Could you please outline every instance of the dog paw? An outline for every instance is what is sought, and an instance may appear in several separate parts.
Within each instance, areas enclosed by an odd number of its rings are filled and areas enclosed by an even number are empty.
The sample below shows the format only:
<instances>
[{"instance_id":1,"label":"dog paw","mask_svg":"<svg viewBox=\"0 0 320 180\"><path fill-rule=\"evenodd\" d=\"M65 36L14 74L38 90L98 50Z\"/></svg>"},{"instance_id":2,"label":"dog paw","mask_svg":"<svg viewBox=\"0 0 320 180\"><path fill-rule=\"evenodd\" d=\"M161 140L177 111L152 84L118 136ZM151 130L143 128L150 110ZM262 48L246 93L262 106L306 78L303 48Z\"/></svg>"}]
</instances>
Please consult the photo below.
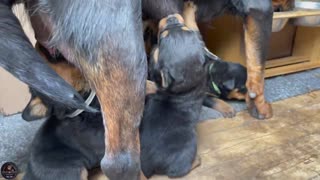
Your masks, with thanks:
<instances>
[{"instance_id":1,"label":"dog paw","mask_svg":"<svg viewBox=\"0 0 320 180\"><path fill-rule=\"evenodd\" d=\"M248 105L248 110L251 116L255 118L260 120L267 119L271 118L273 116L272 109L271 105L269 103L265 102L264 97L263 95L258 95L260 96L249 94L248 94L246 99L247 107Z\"/></svg>"},{"instance_id":2,"label":"dog paw","mask_svg":"<svg viewBox=\"0 0 320 180\"><path fill-rule=\"evenodd\" d=\"M132 153L128 152L122 152L111 156L106 154L101 161L101 168L104 174L111 180L139 180L140 178L140 163L139 154Z\"/></svg>"},{"instance_id":3,"label":"dog paw","mask_svg":"<svg viewBox=\"0 0 320 180\"><path fill-rule=\"evenodd\" d=\"M223 115L224 118L231 118L235 117L236 113L235 109L233 107L229 105L230 106L226 106L222 111L219 112Z\"/></svg>"}]
</instances>

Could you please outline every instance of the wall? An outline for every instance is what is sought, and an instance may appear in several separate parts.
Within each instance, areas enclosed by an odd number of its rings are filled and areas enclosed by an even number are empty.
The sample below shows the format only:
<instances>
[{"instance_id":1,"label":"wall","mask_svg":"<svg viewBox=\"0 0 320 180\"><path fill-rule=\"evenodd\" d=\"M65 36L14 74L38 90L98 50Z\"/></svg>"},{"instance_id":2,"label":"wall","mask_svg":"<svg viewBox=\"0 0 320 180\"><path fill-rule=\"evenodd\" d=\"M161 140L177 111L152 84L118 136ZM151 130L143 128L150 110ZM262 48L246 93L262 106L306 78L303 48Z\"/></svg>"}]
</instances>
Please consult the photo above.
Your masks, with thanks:
<instances>
[{"instance_id":1,"label":"wall","mask_svg":"<svg viewBox=\"0 0 320 180\"><path fill-rule=\"evenodd\" d=\"M30 96L29 91L28 93L28 88L25 84L18 80L2 68L0 66L0 113L3 114L7 115L12 114L19 112L25 107L29 100ZM28 19L25 13L22 4L14 8L15 13L21 22L26 33L33 44L35 43L34 35Z\"/></svg>"}]
</instances>

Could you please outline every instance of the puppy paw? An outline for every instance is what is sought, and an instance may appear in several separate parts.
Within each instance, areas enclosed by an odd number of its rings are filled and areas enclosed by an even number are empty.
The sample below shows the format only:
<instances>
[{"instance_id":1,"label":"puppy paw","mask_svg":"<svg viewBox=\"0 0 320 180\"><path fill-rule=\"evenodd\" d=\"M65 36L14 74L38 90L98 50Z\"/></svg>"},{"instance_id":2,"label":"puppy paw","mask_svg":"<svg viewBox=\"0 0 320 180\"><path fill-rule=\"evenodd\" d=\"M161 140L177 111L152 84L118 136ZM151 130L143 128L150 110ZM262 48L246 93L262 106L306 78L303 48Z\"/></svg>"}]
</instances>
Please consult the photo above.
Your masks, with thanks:
<instances>
[{"instance_id":1,"label":"puppy paw","mask_svg":"<svg viewBox=\"0 0 320 180\"><path fill-rule=\"evenodd\" d=\"M184 11L187 11L195 13L197 10L197 6L193 3L195 2L189 1L187 2L185 2L184 5Z\"/></svg>"}]
</instances>

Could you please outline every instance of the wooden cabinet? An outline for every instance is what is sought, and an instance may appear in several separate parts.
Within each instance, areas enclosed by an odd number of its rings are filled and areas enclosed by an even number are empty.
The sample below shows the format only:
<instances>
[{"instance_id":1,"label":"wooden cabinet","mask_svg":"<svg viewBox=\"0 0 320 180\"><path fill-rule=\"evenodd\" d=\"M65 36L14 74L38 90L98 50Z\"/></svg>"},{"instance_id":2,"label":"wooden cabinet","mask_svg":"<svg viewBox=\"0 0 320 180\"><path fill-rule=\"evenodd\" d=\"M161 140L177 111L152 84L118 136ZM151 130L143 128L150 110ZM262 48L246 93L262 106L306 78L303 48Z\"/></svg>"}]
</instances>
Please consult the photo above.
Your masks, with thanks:
<instances>
[{"instance_id":1,"label":"wooden cabinet","mask_svg":"<svg viewBox=\"0 0 320 180\"><path fill-rule=\"evenodd\" d=\"M266 77L268 77L300 71L320 67L320 27L307 27L295 26L289 21L285 27L281 31L272 33L272 36L269 43L269 48L268 57L266 65ZM240 63L244 65L246 63L245 59L242 22L240 18L227 15L216 19L212 25L200 25L201 29L204 34L204 38L209 49L217 55L226 60ZM292 11L294 12L276 13L274 15L274 19L289 18L294 18L304 16L319 15L320 11Z\"/></svg>"}]
</instances>

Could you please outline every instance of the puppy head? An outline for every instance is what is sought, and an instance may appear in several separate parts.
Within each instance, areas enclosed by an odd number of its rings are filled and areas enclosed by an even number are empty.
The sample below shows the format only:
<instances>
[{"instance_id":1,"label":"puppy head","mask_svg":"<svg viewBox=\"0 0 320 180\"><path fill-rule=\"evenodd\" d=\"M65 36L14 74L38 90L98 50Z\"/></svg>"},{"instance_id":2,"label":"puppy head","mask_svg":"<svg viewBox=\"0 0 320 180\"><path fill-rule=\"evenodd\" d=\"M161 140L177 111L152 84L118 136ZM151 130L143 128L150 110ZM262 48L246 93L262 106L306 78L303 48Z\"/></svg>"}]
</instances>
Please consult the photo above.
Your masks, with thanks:
<instances>
[{"instance_id":1,"label":"puppy head","mask_svg":"<svg viewBox=\"0 0 320 180\"><path fill-rule=\"evenodd\" d=\"M31 121L49 117L53 112L58 118L66 113L65 112L69 110L68 108L55 104L48 98L42 94L30 88L31 98L29 102L25 108L22 113L22 117L27 121ZM72 65L68 63L65 59L51 59L39 50L41 49L37 43L36 48L50 66L53 69L67 82L71 85L81 94L86 93L90 91L89 85L82 75L80 71Z\"/></svg>"},{"instance_id":2,"label":"puppy head","mask_svg":"<svg viewBox=\"0 0 320 180\"><path fill-rule=\"evenodd\" d=\"M159 28L160 32L158 45L153 50L150 56L149 72L151 80L155 81L159 88L173 93L180 93L187 92L205 82L205 60L204 45L197 32L192 31L182 24L182 22L177 16L171 16L164 20L160 23Z\"/></svg>"},{"instance_id":3,"label":"puppy head","mask_svg":"<svg viewBox=\"0 0 320 180\"><path fill-rule=\"evenodd\" d=\"M233 63L224 61L220 60L222 61L211 61L208 65L208 73L209 75L208 80L208 84L210 91L222 98L225 99L231 99L244 100L247 90L246 88L247 72L245 67L237 63Z\"/></svg>"},{"instance_id":4,"label":"puppy head","mask_svg":"<svg viewBox=\"0 0 320 180\"><path fill-rule=\"evenodd\" d=\"M273 6L274 12L279 12L292 10L294 7L294 0L272 0L272 4Z\"/></svg>"}]
</instances>

